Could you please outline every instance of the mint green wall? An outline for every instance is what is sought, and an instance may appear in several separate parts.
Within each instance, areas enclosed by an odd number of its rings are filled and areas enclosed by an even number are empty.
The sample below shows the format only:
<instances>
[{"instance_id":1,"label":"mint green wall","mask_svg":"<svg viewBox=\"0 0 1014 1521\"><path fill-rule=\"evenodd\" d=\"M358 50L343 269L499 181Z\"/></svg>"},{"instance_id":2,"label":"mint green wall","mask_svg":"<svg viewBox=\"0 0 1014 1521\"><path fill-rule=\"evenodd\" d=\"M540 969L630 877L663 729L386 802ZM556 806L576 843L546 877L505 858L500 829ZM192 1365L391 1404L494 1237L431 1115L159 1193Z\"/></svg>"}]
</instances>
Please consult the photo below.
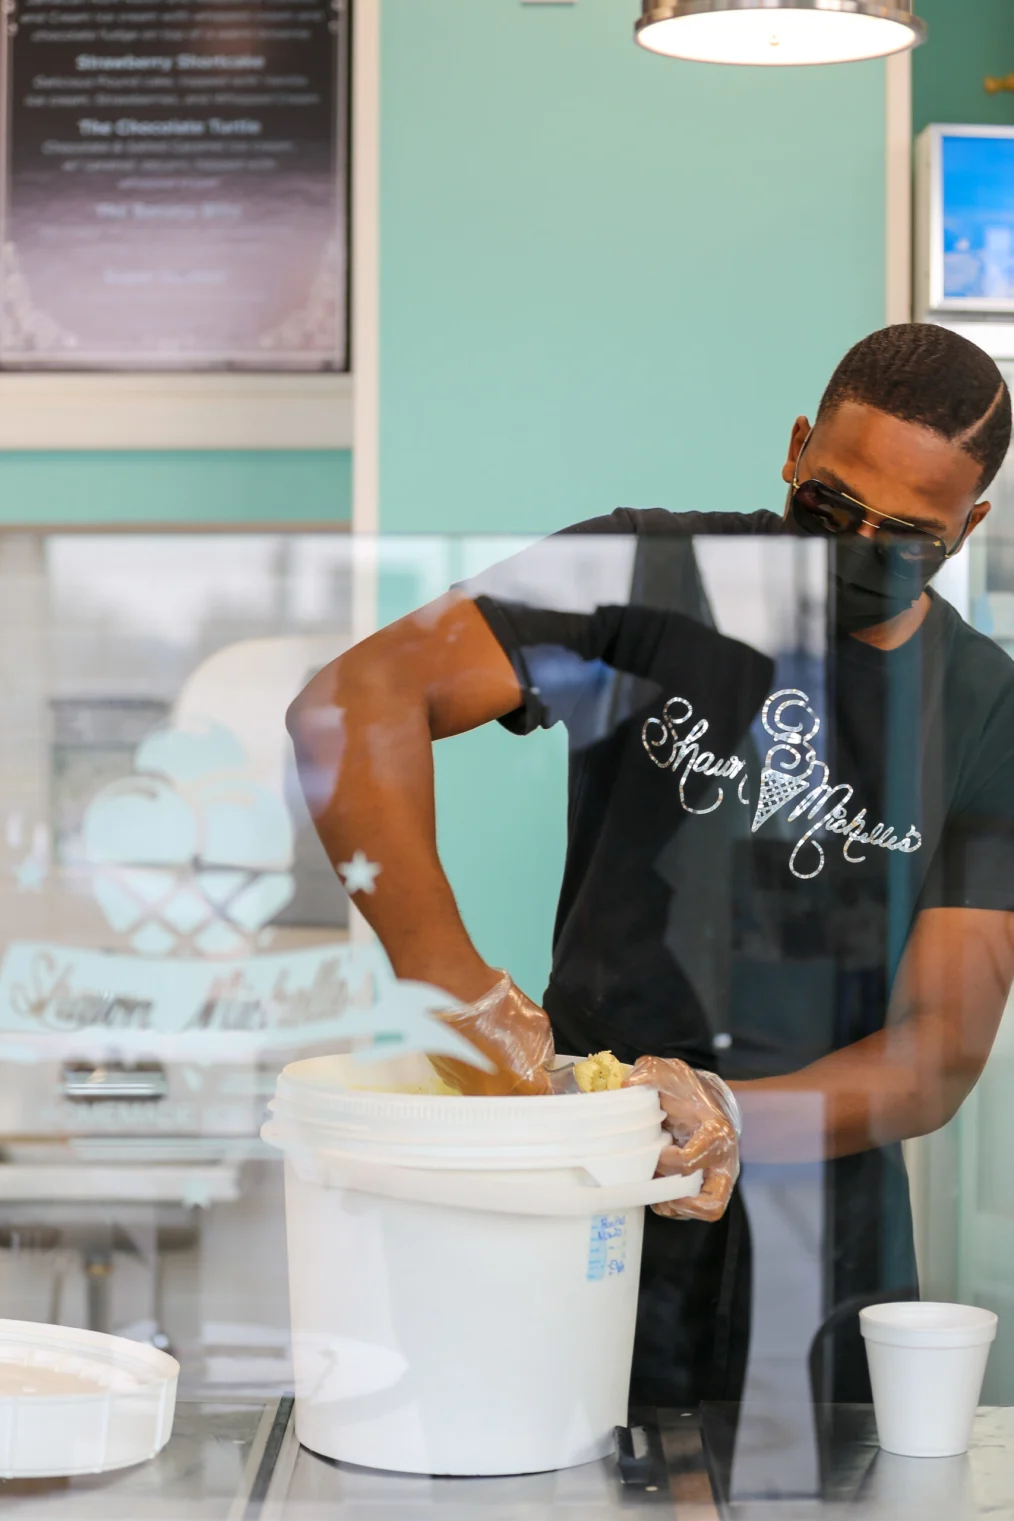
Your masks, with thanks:
<instances>
[{"instance_id":1,"label":"mint green wall","mask_svg":"<svg viewBox=\"0 0 1014 1521\"><path fill-rule=\"evenodd\" d=\"M626 504L753 509L783 501L779 472L792 419L815 404L831 369L849 343L884 321L884 68L878 63L809 70L726 69L680 64L643 53L631 41L637 0L579 0L574 6L523 5L517 0L383 0L381 139L381 524L384 532L540 532ZM542 989L562 854L565 787L562 734L518 740L489 729L437 747L441 846L468 923L488 959L510 966L529 993Z\"/></svg>"},{"instance_id":2,"label":"mint green wall","mask_svg":"<svg viewBox=\"0 0 1014 1521\"><path fill-rule=\"evenodd\" d=\"M351 456L345 451L191 451L139 452L71 451L46 453L0 452L0 523L90 524L139 523L345 522L351 518Z\"/></svg>"},{"instance_id":3,"label":"mint green wall","mask_svg":"<svg viewBox=\"0 0 1014 1521\"><path fill-rule=\"evenodd\" d=\"M1003 77L1014 72L1014 8L1009 0L917 0L916 9L929 26L928 42L913 55L913 112L915 133L932 122L1014 125L1014 94L987 95L982 84L986 76Z\"/></svg>"},{"instance_id":4,"label":"mint green wall","mask_svg":"<svg viewBox=\"0 0 1014 1521\"><path fill-rule=\"evenodd\" d=\"M573 6L523 5L517 0L383 0L381 153L381 493L384 530L546 530L617 505L761 507L781 501L778 473L791 419L812 404L843 348L883 319L884 71L881 63L798 70L720 68L663 60L633 46L634 0L580 0Z\"/></svg>"}]
</instances>

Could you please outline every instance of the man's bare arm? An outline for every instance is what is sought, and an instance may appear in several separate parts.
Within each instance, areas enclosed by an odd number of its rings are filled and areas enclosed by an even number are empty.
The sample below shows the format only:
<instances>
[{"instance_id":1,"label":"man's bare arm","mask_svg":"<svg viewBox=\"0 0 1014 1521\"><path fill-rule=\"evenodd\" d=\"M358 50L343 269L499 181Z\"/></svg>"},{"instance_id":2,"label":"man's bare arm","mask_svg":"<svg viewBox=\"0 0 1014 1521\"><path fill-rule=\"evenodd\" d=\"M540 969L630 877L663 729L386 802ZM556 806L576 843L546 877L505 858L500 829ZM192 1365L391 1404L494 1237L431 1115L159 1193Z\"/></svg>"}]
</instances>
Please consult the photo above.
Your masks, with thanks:
<instances>
[{"instance_id":1,"label":"man's bare arm","mask_svg":"<svg viewBox=\"0 0 1014 1521\"><path fill-rule=\"evenodd\" d=\"M952 1118L977 1081L990 1052L1014 975L1014 913L955 908L927 910L919 915L897 976L885 1029L787 1076L732 1084L744 1113L743 1155L747 1160L781 1162L814 1160L813 1133L806 1105L751 1106L753 1094L823 1094L824 1106L823 1156L840 1156L933 1132Z\"/></svg>"},{"instance_id":2,"label":"man's bare arm","mask_svg":"<svg viewBox=\"0 0 1014 1521\"><path fill-rule=\"evenodd\" d=\"M320 837L336 869L359 851L381 868L373 892L358 891L355 902L381 940L398 977L434 983L469 1003L489 991L498 976L482 959L469 938L437 853L432 742L479 727L516 709L523 699L512 666L473 601L454 593L377 632L322 670L292 704L287 717L302 784Z\"/></svg>"}]
</instances>

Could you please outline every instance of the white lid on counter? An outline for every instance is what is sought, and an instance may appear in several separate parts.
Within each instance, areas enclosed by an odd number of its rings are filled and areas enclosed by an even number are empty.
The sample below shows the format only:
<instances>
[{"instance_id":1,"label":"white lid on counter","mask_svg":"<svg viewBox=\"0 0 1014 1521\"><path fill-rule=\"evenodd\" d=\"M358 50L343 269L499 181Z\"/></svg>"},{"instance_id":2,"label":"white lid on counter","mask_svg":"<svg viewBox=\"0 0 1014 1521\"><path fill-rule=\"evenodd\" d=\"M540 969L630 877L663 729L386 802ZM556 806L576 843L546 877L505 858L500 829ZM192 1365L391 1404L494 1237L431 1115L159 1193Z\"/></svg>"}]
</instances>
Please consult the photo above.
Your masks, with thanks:
<instances>
[{"instance_id":1,"label":"white lid on counter","mask_svg":"<svg viewBox=\"0 0 1014 1521\"><path fill-rule=\"evenodd\" d=\"M80 1329L0 1319L0 1478L61 1477L114 1470L150 1459L167 1443L172 1429L179 1369L174 1358L148 1345Z\"/></svg>"}]
</instances>

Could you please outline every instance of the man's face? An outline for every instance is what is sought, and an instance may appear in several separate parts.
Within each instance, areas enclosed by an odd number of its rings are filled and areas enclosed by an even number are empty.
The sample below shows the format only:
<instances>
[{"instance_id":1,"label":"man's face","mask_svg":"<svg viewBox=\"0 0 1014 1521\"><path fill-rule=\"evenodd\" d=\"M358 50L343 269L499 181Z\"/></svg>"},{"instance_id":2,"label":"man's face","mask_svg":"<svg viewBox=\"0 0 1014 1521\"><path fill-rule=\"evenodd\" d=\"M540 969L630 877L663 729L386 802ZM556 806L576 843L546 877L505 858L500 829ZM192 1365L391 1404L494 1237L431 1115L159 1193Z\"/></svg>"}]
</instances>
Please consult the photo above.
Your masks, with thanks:
<instances>
[{"instance_id":1,"label":"man's face","mask_svg":"<svg viewBox=\"0 0 1014 1521\"><path fill-rule=\"evenodd\" d=\"M880 513L904 520L942 540L950 550L959 540L970 518L972 529L989 513L989 502L975 502L981 467L962 448L923 426L906 422L859 403L845 402L815 426L803 460L799 479L817 479ZM810 429L806 417L797 418L782 478L791 485L799 456ZM872 516L859 532L873 537L880 519Z\"/></svg>"}]
</instances>

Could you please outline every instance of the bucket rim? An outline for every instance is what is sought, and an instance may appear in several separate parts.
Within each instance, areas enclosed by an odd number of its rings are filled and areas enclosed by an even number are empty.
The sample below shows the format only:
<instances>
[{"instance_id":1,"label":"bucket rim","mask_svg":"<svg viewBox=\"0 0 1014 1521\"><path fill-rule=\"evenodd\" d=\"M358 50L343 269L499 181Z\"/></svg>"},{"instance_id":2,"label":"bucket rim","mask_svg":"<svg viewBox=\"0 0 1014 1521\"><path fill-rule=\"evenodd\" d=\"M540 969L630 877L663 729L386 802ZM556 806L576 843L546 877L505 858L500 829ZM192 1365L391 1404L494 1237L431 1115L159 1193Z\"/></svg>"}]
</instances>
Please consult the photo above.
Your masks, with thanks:
<instances>
[{"instance_id":1,"label":"bucket rim","mask_svg":"<svg viewBox=\"0 0 1014 1521\"><path fill-rule=\"evenodd\" d=\"M277 1077L275 1093L269 1107L278 1118L325 1127L337 1123L438 1123L452 1132L489 1126L523 1130L530 1135L532 1124L557 1132L572 1132L576 1121L583 1132L627 1130L627 1120L648 1124L664 1118L655 1088L641 1086L589 1094L483 1096L431 1094L351 1088L306 1080L300 1071L320 1062L321 1058L309 1058L287 1065Z\"/></svg>"}]
</instances>

